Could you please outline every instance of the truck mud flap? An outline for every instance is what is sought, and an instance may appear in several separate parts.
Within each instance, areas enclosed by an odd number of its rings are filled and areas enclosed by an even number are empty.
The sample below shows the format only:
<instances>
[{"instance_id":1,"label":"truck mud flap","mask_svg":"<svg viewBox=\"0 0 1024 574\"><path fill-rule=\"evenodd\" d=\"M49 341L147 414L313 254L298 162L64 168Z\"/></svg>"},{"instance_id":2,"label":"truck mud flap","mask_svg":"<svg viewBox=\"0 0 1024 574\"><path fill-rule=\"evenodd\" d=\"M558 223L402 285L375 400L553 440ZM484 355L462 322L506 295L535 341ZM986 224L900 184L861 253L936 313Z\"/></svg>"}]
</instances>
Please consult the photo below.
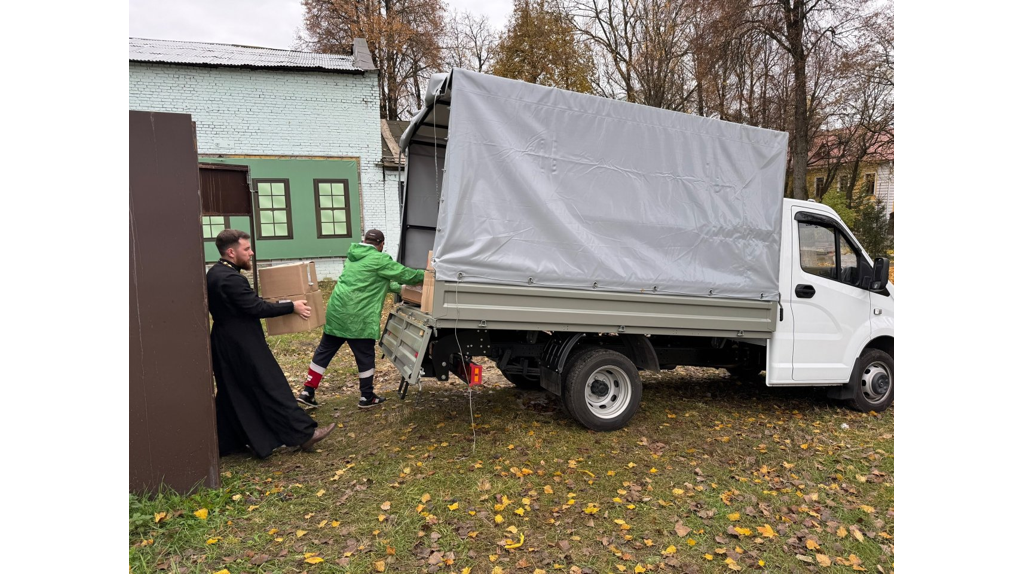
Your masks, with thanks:
<instances>
[{"instance_id":1,"label":"truck mud flap","mask_svg":"<svg viewBox=\"0 0 1024 574\"><path fill-rule=\"evenodd\" d=\"M421 369L433 332L432 328L405 308L399 307L390 314L380 341L383 356L391 361L399 371L401 378L399 389L399 398L404 399L410 385L418 383L421 375Z\"/></svg>"}]
</instances>

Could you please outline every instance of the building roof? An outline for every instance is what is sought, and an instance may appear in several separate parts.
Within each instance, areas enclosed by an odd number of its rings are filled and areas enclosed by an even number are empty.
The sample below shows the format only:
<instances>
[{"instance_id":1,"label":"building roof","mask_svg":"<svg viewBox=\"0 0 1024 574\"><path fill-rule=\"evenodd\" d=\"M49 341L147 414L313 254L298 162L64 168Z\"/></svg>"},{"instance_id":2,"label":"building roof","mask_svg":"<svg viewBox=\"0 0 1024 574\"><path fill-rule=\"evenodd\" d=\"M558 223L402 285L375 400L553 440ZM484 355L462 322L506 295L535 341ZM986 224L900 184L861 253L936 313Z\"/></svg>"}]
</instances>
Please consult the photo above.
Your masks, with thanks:
<instances>
[{"instance_id":1,"label":"building roof","mask_svg":"<svg viewBox=\"0 0 1024 574\"><path fill-rule=\"evenodd\" d=\"M326 54L226 44L135 38L129 38L129 61L206 66L319 71L360 74L374 68L364 40L357 38L353 44L353 55Z\"/></svg>"},{"instance_id":2,"label":"building roof","mask_svg":"<svg viewBox=\"0 0 1024 574\"><path fill-rule=\"evenodd\" d=\"M391 167L398 167L404 164L404 158L400 158L399 140L410 123L409 121L395 120L387 120L381 119L381 125L382 147L383 155L382 159L385 165Z\"/></svg>"},{"instance_id":3,"label":"building roof","mask_svg":"<svg viewBox=\"0 0 1024 574\"><path fill-rule=\"evenodd\" d=\"M823 133L809 144L810 150L808 156L808 167L813 167L838 163L845 163L849 159L843 156L848 152L848 143L851 139L851 130L836 130ZM865 156L861 159L867 161L894 161L894 132L885 132L871 135L864 132L857 132L856 137L863 137L871 142Z\"/></svg>"}]
</instances>

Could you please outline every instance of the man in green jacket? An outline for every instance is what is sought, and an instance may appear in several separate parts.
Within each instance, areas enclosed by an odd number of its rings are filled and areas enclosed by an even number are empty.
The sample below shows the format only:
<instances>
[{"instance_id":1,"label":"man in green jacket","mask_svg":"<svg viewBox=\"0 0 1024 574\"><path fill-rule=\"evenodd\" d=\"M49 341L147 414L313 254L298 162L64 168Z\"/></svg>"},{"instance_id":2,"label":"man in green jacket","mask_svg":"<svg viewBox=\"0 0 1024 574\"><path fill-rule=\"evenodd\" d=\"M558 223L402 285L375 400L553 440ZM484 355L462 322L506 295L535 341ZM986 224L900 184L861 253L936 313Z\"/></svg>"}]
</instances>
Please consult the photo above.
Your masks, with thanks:
<instances>
[{"instance_id":1,"label":"man in green jacket","mask_svg":"<svg viewBox=\"0 0 1024 574\"><path fill-rule=\"evenodd\" d=\"M362 243L350 246L342 274L335 287L327 305L326 322L321 340L310 364L305 385L298 397L298 402L316 408L315 392L328 365L342 345L347 342L353 353L357 364L361 396L358 407L366 409L377 405L386 400L374 394L373 381L375 370L375 345L380 336L380 321L384 300L388 292L399 292L402 285L416 285L423 282L424 271L408 268L394 261L391 256L383 252L384 235L380 230L372 229L365 233Z\"/></svg>"}]
</instances>

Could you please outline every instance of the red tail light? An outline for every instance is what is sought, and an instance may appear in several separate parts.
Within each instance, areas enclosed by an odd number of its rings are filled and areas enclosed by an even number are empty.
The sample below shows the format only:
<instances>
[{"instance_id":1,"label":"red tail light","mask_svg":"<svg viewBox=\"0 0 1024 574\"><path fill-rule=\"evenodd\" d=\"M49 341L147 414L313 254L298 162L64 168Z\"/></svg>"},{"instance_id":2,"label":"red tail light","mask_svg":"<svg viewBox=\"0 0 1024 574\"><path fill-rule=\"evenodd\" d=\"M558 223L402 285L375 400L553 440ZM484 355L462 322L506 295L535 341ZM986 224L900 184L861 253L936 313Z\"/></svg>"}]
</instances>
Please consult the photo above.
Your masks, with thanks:
<instances>
[{"instance_id":1,"label":"red tail light","mask_svg":"<svg viewBox=\"0 0 1024 574\"><path fill-rule=\"evenodd\" d=\"M482 384L482 374L483 370L481 365L471 362L466 362L464 363L456 359L457 364L454 371L457 376L469 384L469 386L476 386Z\"/></svg>"}]
</instances>

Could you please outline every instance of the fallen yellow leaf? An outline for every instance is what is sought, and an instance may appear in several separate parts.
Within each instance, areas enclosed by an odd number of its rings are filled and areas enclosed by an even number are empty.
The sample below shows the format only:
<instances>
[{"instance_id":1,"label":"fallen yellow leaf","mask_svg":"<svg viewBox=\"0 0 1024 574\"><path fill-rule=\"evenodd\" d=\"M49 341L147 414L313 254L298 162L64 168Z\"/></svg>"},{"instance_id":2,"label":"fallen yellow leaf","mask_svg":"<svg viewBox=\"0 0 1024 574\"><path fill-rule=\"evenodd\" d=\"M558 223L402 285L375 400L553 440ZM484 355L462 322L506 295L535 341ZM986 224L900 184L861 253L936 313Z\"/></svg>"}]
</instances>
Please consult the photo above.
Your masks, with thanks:
<instances>
[{"instance_id":1,"label":"fallen yellow leaf","mask_svg":"<svg viewBox=\"0 0 1024 574\"><path fill-rule=\"evenodd\" d=\"M519 533L520 538L518 543L505 544L505 549L512 549L521 547L524 543L525 539L523 533Z\"/></svg>"},{"instance_id":2,"label":"fallen yellow leaf","mask_svg":"<svg viewBox=\"0 0 1024 574\"><path fill-rule=\"evenodd\" d=\"M208 517L208 509L204 508L198 510L193 513L196 517L202 520L206 520Z\"/></svg>"},{"instance_id":3,"label":"fallen yellow leaf","mask_svg":"<svg viewBox=\"0 0 1024 574\"><path fill-rule=\"evenodd\" d=\"M837 531L836 533L838 537L843 538L848 534L847 530L844 526L840 526Z\"/></svg>"},{"instance_id":4,"label":"fallen yellow leaf","mask_svg":"<svg viewBox=\"0 0 1024 574\"><path fill-rule=\"evenodd\" d=\"M635 574L640 574L646 572L646 569L641 565L639 564L635 566L634 571Z\"/></svg>"},{"instance_id":5,"label":"fallen yellow leaf","mask_svg":"<svg viewBox=\"0 0 1024 574\"><path fill-rule=\"evenodd\" d=\"M867 505L861 505L859 508L865 512L868 513L874 513L875 511L876 510L872 507Z\"/></svg>"},{"instance_id":6,"label":"fallen yellow leaf","mask_svg":"<svg viewBox=\"0 0 1024 574\"><path fill-rule=\"evenodd\" d=\"M678 549L673 545L671 545L665 549L662 553L664 555L672 555L676 553Z\"/></svg>"},{"instance_id":7,"label":"fallen yellow leaf","mask_svg":"<svg viewBox=\"0 0 1024 574\"><path fill-rule=\"evenodd\" d=\"M773 538L777 535L774 531L770 525L765 524L763 527L756 527L756 528L760 535L769 538Z\"/></svg>"},{"instance_id":8,"label":"fallen yellow leaf","mask_svg":"<svg viewBox=\"0 0 1024 574\"><path fill-rule=\"evenodd\" d=\"M242 496L241 494L237 494L232 496L232 500L235 501L241 500Z\"/></svg>"},{"instance_id":9,"label":"fallen yellow leaf","mask_svg":"<svg viewBox=\"0 0 1024 574\"><path fill-rule=\"evenodd\" d=\"M466 567L462 569L461 574L471 574L472 567Z\"/></svg>"},{"instance_id":10,"label":"fallen yellow leaf","mask_svg":"<svg viewBox=\"0 0 1024 574\"><path fill-rule=\"evenodd\" d=\"M459 504L460 503L456 502L448 506L448 509L451 510L456 510L459 508Z\"/></svg>"},{"instance_id":11,"label":"fallen yellow leaf","mask_svg":"<svg viewBox=\"0 0 1024 574\"><path fill-rule=\"evenodd\" d=\"M161 521L166 519L167 513L168 512L160 512L154 514L154 522L157 523L161 522Z\"/></svg>"},{"instance_id":12,"label":"fallen yellow leaf","mask_svg":"<svg viewBox=\"0 0 1024 574\"><path fill-rule=\"evenodd\" d=\"M299 530L296 531L296 537L300 537L304 536L307 532L307 531L299 529Z\"/></svg>"},{"instance_id":13,"label":"fallen yellow leaf","mask_svg":"<svg viewBox=\"0 0 1024 574\"><path fill-rule=\"evenodd\" d=\"M735 528L735 531L741 535L745 536L749 536L752 534L752 530L748 528L738 527L740 528Z\"/></svg>"},{"instance_id":14,"label":"fallen yellow leaf","mask_svg":"<svg viewBox=\"0 0 1024 574\"><path fill-rule=\"evenodd\" d=\"M710 561L714 560L714 556L708 553L707 552L704 556L705 559L709 561Z\"/></svg>"},{"instance_id":15,"label":"fallen yellow leaf","mask_svg":"<svg viewBox=\"0 0 1024 574\"><path fill-rule=\"evenodd\" d=\"M377 561L373 563L374 569L378 572L384 572L385 570L385 563L382 559L381 561Z\"/></svg>"},{"instance_id":16,"label":"fallen yellow leaf","mask_svg":"<svg viewBox=\"0 0 1024 574\"><path fill-rule=\"evenodd\" d=\"M206 544L208 545L215 544L221 540L221 537L215 537L207 539Z\"/></svg>"},{"instance_id":17,"label":"fallen yellow leaf","mask_svg":"<svg viewBox=\"0 0 1024 574\"><path fill-rule=\"evenodd\" d=\"M390 510L391 506L391 502L390 501L386 501L380 505L380 509L385 511Z\"/></svg>"},{"instance_id":18,"label":"fallen yellow leaf","mask_svg":"<svg viewBox=\"0 0 1024 574\"><path fill-rule=\"evenodd\" d=\"M806 542L806 547L811 550L817 549L821 548L820 547L817 542L811 539L807 539Z\"/></svg>"},{"instance_id":19,"label":"fallen yellow leaf","mask_svg":"<svg viewBox=\"0 0 1024 574\"><path fill-rule=\"evenodd\" d=\"M498 514L494 516L494 519L495 523L500 524L505 521L502 516L503 515Z\"/></svg>"},{"instance_id":20,"label":"fallen yellow leaf","mask_svg":"<svg viewBox=\"0 0 1024 574\"><path fill-rule=\"evenodd\" d=\"M305 558L304 562L311 564L317 564L325 561L324 560L323 558L314 556L315 557L311 557Z\"/></svg>"},{"instance_id":21,"label":"fallen yellow leaf","mask_svg":"<svg viewBox=\"0 0 1024 574\"><path fill-rule=\"evenodd\" d=\"M817 561L821 566L826 567L831 566L832 563L830 558L824 554L816 554Z\"/></svg>"},{"instance_id":22,"label":"fallen yellow leaf","mask_svg":"<svg viewBox=\"0 0 1024 574\"><path fill-rule=\"evenodd\" d=\"M383 522L387 517L387 516L383 514L379 514L378 516L378 520L379 522Z\"/></svg>"},{"instance_id":23,"label":"fallen yellow leaf","mask_svg":"<svg viewBox=\"0 0 1024 574\"><path fill-rule=\"evenodd\" d=\"M326 491L323 489L321 489L317 491L316 496L318 497L322 497L325 493Z\"/></svg>"},{"instance_id":24,"label":"fallen yellow leaf","mask_svg":"<svg viewBox=\"0 0 1024 574\"><path fill-rule=\"evenodd\" d=\"M553 494L553 490L551 486L550 485L546 485L545 484L544 489L545 494Z\"/></svg>"},{"instance_id":25,"label":"fallen yellow leaf","mask_svg":"<svg viewBox=\"0 0 1024 574\"><path fill-rule=\"evenodd\" d=\"M431 500L431 495L429 494L423 494L421 498L421 502L425 503Z\"/></svg>"},{"instance_id":26,"label":"fallen yellow leaf","mask_svg":"<svg viewBox=\"0 0 1024 574\"><path fill-rule=\"evenodd\" d=\"M227 569L223 569L213 573L216 574L230 574L230 571Z\"/></svg>"},{"instance_id":27,"label":"fallen yellow leaf","mask_svg":"<svg viewBox=\"0 0 1024 574\"><path fill-rule=\"evenodd\" d=\"M739 512L735 512L727 515L727 518L731 521L738 521L740 518L740 514Z\"/></svg>"}]
</instances>

